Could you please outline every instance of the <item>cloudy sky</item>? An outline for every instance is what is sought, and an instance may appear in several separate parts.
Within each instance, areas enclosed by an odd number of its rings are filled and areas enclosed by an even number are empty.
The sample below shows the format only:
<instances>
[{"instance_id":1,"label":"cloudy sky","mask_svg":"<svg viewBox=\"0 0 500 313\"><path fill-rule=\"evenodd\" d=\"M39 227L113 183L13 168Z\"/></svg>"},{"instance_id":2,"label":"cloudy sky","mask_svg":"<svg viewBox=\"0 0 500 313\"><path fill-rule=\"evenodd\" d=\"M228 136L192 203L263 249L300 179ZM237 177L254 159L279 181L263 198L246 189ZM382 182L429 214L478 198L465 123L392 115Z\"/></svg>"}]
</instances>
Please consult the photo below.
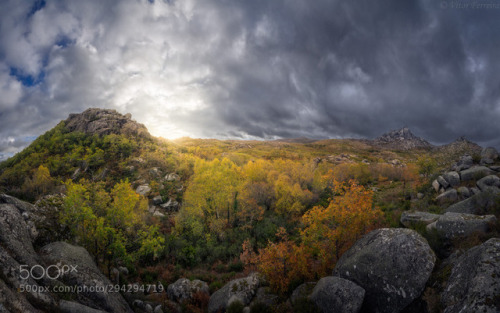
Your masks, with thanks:
<instances>
[{"instance_id":1,"label":"cloudy sky","mask_svg":"<svg viewBox=\"0 0 500 313\"><path fill-rule=\"evenodd\" d=\"M313 138L373 138L389 130L408 126L416 134L436 144L447 143L462 135L483 145L500 146L500 0L466 1L458 1L422 0L347 1L327 0L216 0L34 1L2 0L0 4L0 159L13 154L72 113L80 112L90 107L112 108L124 113L130 112L135 120L145 124L153 135L174 138L182 136L209 138L273 139L305 136Z\"/></svg>"}]
</instances>

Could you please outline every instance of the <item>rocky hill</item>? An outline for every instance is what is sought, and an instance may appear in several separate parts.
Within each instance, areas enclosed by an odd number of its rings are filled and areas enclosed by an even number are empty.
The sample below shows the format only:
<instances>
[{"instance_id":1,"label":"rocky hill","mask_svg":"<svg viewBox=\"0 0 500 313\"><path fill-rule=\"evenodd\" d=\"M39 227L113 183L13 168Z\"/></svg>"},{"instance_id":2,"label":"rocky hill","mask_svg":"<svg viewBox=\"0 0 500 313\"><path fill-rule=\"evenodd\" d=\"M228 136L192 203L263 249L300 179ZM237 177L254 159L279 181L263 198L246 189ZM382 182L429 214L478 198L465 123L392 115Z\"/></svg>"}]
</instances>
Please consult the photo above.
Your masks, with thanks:
<instances>
[{"instance_id":1,"label":"rocky hill","mask_svg":"<svg viewBox=\"0 0 500 313\"><path fill-rule=\"evenodd\" d=\"M433 147L431 144L425 140L416 136L406 127L403 128L398 130L393 130L389 132L384 134L377 138L373 140L373 144L387 148L391 149L408 150L418 148L428 149Z\"/></svg>"}]
</instances>

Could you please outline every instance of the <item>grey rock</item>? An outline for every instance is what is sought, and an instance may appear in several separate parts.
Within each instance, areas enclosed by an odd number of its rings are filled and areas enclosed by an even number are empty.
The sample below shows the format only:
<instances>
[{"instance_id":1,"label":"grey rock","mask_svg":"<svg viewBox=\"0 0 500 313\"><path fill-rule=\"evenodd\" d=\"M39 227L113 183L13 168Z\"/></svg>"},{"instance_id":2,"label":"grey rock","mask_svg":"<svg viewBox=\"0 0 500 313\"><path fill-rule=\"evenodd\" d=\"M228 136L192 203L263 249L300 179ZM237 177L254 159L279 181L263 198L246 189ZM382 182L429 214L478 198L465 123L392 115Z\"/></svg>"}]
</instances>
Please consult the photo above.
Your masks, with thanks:
<instances>
[{"instance_id":1,"label":"grey rock","mask_svg":"<svg viewBox=\"0 0 500 313\"><path fill-rule=\"evenodd\" d=\"M437 221L436 221L432 223L431 223L426 226L426 231L431 232L432 232L437 229L436 228Z\"/></svg>"},{"instance_id":2,"label":"grey rock","mask_svg":"<svg viewBox=\"0 0 500 313\"><path fill-rule=\"evenodd\" d=\"M488 148L484 148L481 152L481 158L483 159L487 159L496 160L499 158L499 154L497 150L493 147L486 147Z\"/></svg>"},{"instance_id":3,"label":"grey rock","mask_svg":"<svg viewBox=\"0 0 500 313\"><path fill-rule=\"evenodd\" d=\"M446 286L441 298L441 302L445 308L443 313L474 313L478 312L491 313L499 312L500 298L500 239L493 238L480 245L472 248L465 252L456 262L452 270Z\"/></svg>"},{"instance_id":4,"label":"grey rock","mask_svg":"<svg viewBox=\"0 0 500 313\"><path fill-rule=\"evenodd\" d=\"M484 166L476 166L460 172L460 176L462 181L466 181L477 180L489 175L490 175L494 172L488 168Z\"/></svg>"},{"instance_id":5,"label":"grey rock","mask_svg":"<svg viewBox=\"0 0 500 313\"><path fill-rule=\"evenodd\" d=\"M292 305L293 304L298 300L301 299L306 298L310 295L317 283L315 282L307 282L298 286L292 293L292 294L289 299Z\"/></svg>"},{"instance_id":6,"label":"grey rock","mask_svg":"<svg viewBox=\"0 0 500 313\"><path fill-rule=\"evenodd\" d=\"M417 199L419 199L419 200L424 198L425 195L424 194L419 192L418 194L417 192Z\"/></svg>"},{"instance_id":7,"label":"grey rock","mask_svg":"<svg viewBox=\"0 0 500 313\"><path fill-rule=\"evenodd\" d=\"M214 313L220 310L224 311L231 302L235 301L239 301L245 306L249 304L254 296L260 284L260 279L258 273L253 273L247 277L233 280L229 282L220 289L213 293L209 300L208 309L208 313Z\"/></svg>"},{"instance_id":8,"label":"grey rock","mask_svg":"<svg viewBox=\"0 0 500 313\"><path fill-rule=\"evenodd\" d=\"M436 192L440 192L439 191L441 187L438 181L436 180L435 180L432 182L432 186Z\"/></svg>"},{"instance_id":9,"label":"grey rock","mask_svg":"<svg viewBox=\"0 0 500 313\"><path fill-rule=\"evenodd\" d=\"M163 313L162 307L161 305L157 305L154 309L154 313Z\"/></svg>"},{"instance_id":10,"label":"grey rock","mask_svg":"<svg viewBox=\"0 0 500 313\"><path fill-rule=\"evenodd\" d=\"M365 306L368 312L399 312L414 300L421 295L433 269L436 257L425 239L414 230L397 228L393 229L384 228L370 232L355 243L339 260L332 274L347 279L357 284L365 290Z\"/></svg>"},{"instance_id":11,"label":"grey rock","mask_svg":"<svg viewBox=\"0 0 500 313\"><path fill-rule=\"evenodd\" d=\"M405 226L405 227L412 228L418 225L427 225L434 222L435 221L440 217L440 215L427 212L421 212L419 211L411 212L406 211L402 213L400 220L401 224Z\"/></svg>"},{"instance_id":12,"label":"grey rock","mask_svg":"<svg viewBox=\"0 0 500 313\"><path fill-rule=\"evenodd\" d=\"M170 173L166 175L164 179L167 181L178 181L180 180L180 176L178 174L174 173Z\"/></svg>"},{"instance_id":13,"label":"grey rock","mask_svg":"<svg viewBox=\"0 0 500 313\"><path fill-rule=\"evenodd\" d=\"M441 204L447 203L454 202L458 200L458 194L456 190L455 189L451 189L447 191L446 191L438 196L436 197L436 201Z\"/></svg>"},{"instance_id":14,"label":"grey rock","mask_svg":"<svg viewBox=\"0 0 500 313\"><path fill-rule=\"evenodd\" d=\"M445 188L445 189L449 187L451 185L442 177L444 176L438 176L437 180L440 185L444 188Z\"/></svg>"},{"instance_id":15,"label":"grey rock","mask_svg":"<svg viewBox=\"0 0 500 313\"><path fill-rule=\"evenodd\" d=\"M192 281L186 278L180 278L175 282L167 287L167 295L170 300L179 302L180 303L191 300L194 294L198 292L204 293L209 295L209 288L206 282L199 280L194 280Z\"/></svg>"},{"instance_id":16,"label":"grey rock","mask_svg":"<svg viewBox=\"0 0 500 313\"><path fill-rule=\"evenodd\" d=\"M68 118L65 121L66 128L71 132L83 132L89 134L105 135L114 134L123 134L149 138L151 137L145 126L130 119L114 110L108 109L103 109L91 108L79 114L70 114Z\"/></svg>"},{"instance_id":17,"label":"grey rock","mask_svg":"<svg viewBox=\"0 0 500 313\"><path fill-rule=\"evenodd\" d=\"M463 155L457 163L452 167L457 171L459 171L464 170L469 168L474 164L472 156L471 156L467 154L465 155Z\"/></svg>"},{"instance_id":18,"label":"grey rock","mask_svg":"<svg viewBox=\"0 0 500 313\"><path fill-rule=\"evenodd\" d=\"M480 164L482 165L486 165L493 164L494 162L494 160L487 158L483 158L480 160Z\"/></svg>"},{"instance_id":19,"label":"grey rock","mask_svg":"<svg viewBox=\"0 0 500 313\"><path fill-rule=\"evenodd\" d=\"M471 190L470 192L469 188L462 186L457 189L458 195L459 193L460 198L465 199L470 197L471 195Z\"/></svg>"},{"instance_id":20,"label":"grey rock","mask_svg":"<svg viewBox=\"0 0 500 313\"><path fill-rule=\"evenodd\" d=\"M481 191L485 191L490 190L494 192L499 192L498 187L500 187L500 179L498 176L494 175L491 175L484 177L475 183Z\"/></svg>"},{"instance_id":21,"label":"grey rock","mask_svg":"<svg viewBox=\"0 0 500 313\"><path fill-rule=\"evenodd\" d=\"M151 190L151 188L148 184L144 184L137 187L136 192L136 193L141 195L143 196L147 196Z\"/></svg>"},{"instance_id":22,"label":"grey rock","mask_svg":"<svg viewBox=\"0 0 500 313\"><path fill-rule=\"evenodd\" d=\"M256 303L261 303L270 307L271 306L278 304L279 300L279 296L275 294L272 293L270 288L268 287L262 287L258 288L255 296L250 306L251 306Z\"/></svg>"},{"instance_id":23,"label":"grey rock","mask_svg":"<svg viewBox=\"0 0 500 313\"><path fill-rule=\"evenodd\" d=\"M472 187L471 189L470 187L471 194L474 195L479 194L481 192L478 188L474 187Z\"/></svg>"},{"instance_id":24,"label":"grey rock","mask_svg":"<svg viewBox=\"0 0 500 313\"><path fill-rule=\"evenodd\" d=\"M163 202L162 197L163 196L157 195L159 196L155 196L152 201L153 201L154 206L155 205L159 205Z\"/></svg>"},{"instance_id":25,"label":"grey rock","mask_svg":"<svg viewBox=\"0 0 500 313\"><path fill-rule=\"evenodd\" d=\"M169 198L169 200L165 203L161 204L160 207L168 211L169 211L173 212L178 210L180 207L180 203L175 200L171 198Z\"/></svg>"},{"instance_id":26,"label":"grey rock","mask_svg":"<svg viewBox=\"0 0 500 313\"><path fill-rule=\"evenodd\" d=\"M153 313L153 308L150 304L146 304L144 309L146 309L144 310L148 313Z\"/></svg>"},{"instance_id":27,"label":"grey rock","mask_svg":"<svg viewBox=\"0 0 500 313\"><path fill-rule=\"evenodd\" d=\"M44 246L40 251L40 255L47 265L64 265L76 267L76 271L73 270L61 277L62 282L70 286L84 286L104 289L112 283L100 272L89 253L82 247L76 246L63 242L56 242ZM78 294L80 304L97 307L105 311L122 312L133 312L119 293L93 292L90 290L84 290Z\"/></svg>"},{"instance_id":28,"label":"grey rock","mask_svg":"<svg viewBox=\"0 0 500 313\"><path fill-rule=\"evenodd\" d=\"M333 313L337 312L350 313L357 313L361 308L365 294L365 290L351 281L338 277L330 277L332 276L320 279L314 288L309 298L323 313Z\"/></svg>"},{"instance_id":29,"label":"grey rock","mask_svg":"<svg viewBox=\"0 0 500 313\"><path fill-rule=\"evenodd\" d=\"M59 304L59 307L62 313L105 313L105 311L100 310L85 306L76 302L67 301L65 300L61 300Z\"/></svg>"},{"instance_id":30,"label":"grey rock","mask_svg":"<svg viewBox=\"0 0 500 313\"><path fill-rule=\"evenodd\" d=\"M500 195L487 191L485 192L480 192L474 195L467 199L454 204L450 206L446 209L446 212L463 213L481 215L487 214L491 209L495 207ZM474 187L470 189L474 192Z\"/></svg>"},{"instance_id":31,"label":"grey rock","mask_svg":"<svg viewBox=\"0 0 500 313\"><path fill-rule=\"evenodd\" d=\"M490 169L496 172L500 172L500 166L490 166Z\"/></svg>"},{"instance_id":32,"label":"grey rock","mask_svg":"<svg viewBox=\"0 0 500 313\"><path fill-rule=\"evenodd\" d=\"M437 220L436 227L439 234L443 237L449 239L464 237L466 237L476 232L488 232L490 223L495 223L497 219L494 215L490 215L482 216L470 214L447 212Z\"/></svg>"},{"instance_id":33,"label":"grey rock","mask_svg":"<svg viewBox=\"0 0 500 313\"><path fill-rule=\"evenodd\" d=\"M460 185L460 174L455 171L451 171L446 173L443 175L444 180L452 187L456 187L456 186Z\"/></svg>"}]
</instances>

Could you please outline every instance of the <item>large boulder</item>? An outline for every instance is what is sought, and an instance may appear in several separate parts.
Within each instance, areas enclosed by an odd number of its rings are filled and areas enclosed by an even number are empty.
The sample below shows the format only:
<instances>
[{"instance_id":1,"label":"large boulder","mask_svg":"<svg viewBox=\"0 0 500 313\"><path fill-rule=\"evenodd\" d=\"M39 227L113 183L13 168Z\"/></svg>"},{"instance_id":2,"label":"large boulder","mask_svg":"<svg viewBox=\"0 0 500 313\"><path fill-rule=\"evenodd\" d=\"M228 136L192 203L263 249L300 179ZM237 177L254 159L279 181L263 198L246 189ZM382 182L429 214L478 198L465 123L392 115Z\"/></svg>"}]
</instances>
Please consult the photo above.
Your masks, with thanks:
<instances>
[{"instance_id":1,"label":"large boulder","mask_svg":"<svg viewBox=\"0 0 500 313\"><path fill-rule=\"evenodd\" d=\"M463 213L481 215L487 214L490 210L496 206L499 199L500 195L490 191L486 191L484 192L480 192L475 194L469 198L462 201L456 203L450 206L446 210L446 212ZM470 190L474 192L474 187Z\"/></svg>"},{"instance_id":2,"label":"large boulder","mask_svg":"<svg viewBox=\"0 0 500 313\"><path fill-rule=\"evenodd\" d=\"M419 225L424 226L432 223L436 221L440 216L439 214L434 214L427 212L421 212L419 211L411 212L406 211L402 213L400 220L401 224L409 228L414 228Z\"/></svg>"},{"instance_id":3,"label":"large boulder","mask_svg":"<svg viewBox=\"0 0 500 313\"><path fill-rule=\"evenodd\" d=\"M59 304L59 308L62 313L107 313L104 311L100 310L91 308L87 306L85 306L76 302L67 301L65 300L61 300Z\"/></svg>"},{"instance_id":4,"label":"large boulder","mask_svg":"<svg viewBox=\"0 0 500 313\"><path fill-rule=\"evenodd\" d=\"M441 297L441 302L445 308L444 313L473 313L477 312L492 313L500 312L500 238L493 238L480 245L472 248L459 257L452 270L445 289Z\"/></svg>"},{"instance_id":5,"label":"large boulder","mask_svg":"<svg viewBox=\"0 0 500 313\"><path fill-rule=\"evenodd\" d=\"M351 281L338 277L330 277L332 276L320 279L314 288L309 298L323 313L333 313L337 312L350 313L355 313L359 312L362 306L365 293L365 290Z\"/></svg>"},{"instance_id":6,"label":"large boulder","mask_svg":"<svg viewBox=\"0 0 500 313\"><path fill-rule=\"evenodd\" d=\"M444 180L452 187L456 187L456 186L460 185L460 175L455 171L451 171L446 173L443 175Z\"/></svg>"},{"instance_id":7,"label":"large boulder","mask_svg":"<svg viewBox=\"0 0 500 313\"><path fill-rule=\"evenodd\" d=\"M44 264L35 251L32 244L33 240L33 233L36 233L36 229L25 221L26 213L21 203L20 208L13 204L2 203L0 206L0 281L1 283L0 290L2 290L0 298L5 298L5 302L11 307L14 312L23 310L15 308L24 308L28 313L31 310L30 305L36 308L47 310L53 310L56 304L56 300L49 293L37 292L49 283L40 271L44 268ZM21 292L17 291L23 289L27 286L31 287ZM34 280L34 276L43 278L39 280Z\"/></svg>"},{"instance_id":8,"label":"large boulder","mask_svg":"<svg viewBox=\"0 0 500 313\"><path fill-rule=\"evenodd\" d=\"M471 167L474 163L472 156L471 156L467 154L465 155L463 155L460 159L453 167L453 168L455 171L459 171L467 169Z\"/></svg>"},{"instance_id":9,"label":"large boulder","mask_svg":"<svg viewBox=\"0 0 500 313\"><path fill-rule=\"evenodd\" d=\"M61 281L70 286L81 287L87 287L77 294L78 300L81 304L97 309L113 312L127 312L132 313L132 311L120 293L107 291L107 287L113 284L100 272L89 253L82 247L72 245L65 242L54 242L43 247L40 251L40 255L47 265L55 265L61 267L65 265L71 269L65 275L61 275Z\"/></svg>"},{"instance_id":10,"label":"large boulder","mask_svg":"<svg viewBox=\"0 0 500 313\"><path fill-rule=\"evenodd\" d=\"M492 163L499 158L499 154L497 150L493 147L486 147L488 148L484 148L481 153L481 160L486 162L483 163Z\"/></svg>"},{"instance_id":11,"label":"large boulder","mask_svg":"<svg viewBox=\"0 0 500 313\"><path fill-rule=\"evenodd\" d=\"M209 296L209 288L206 282L199 280L190 280L186 278L180 278L175 282L167 287L167 295L170 300L179 302L180 303L191 300L194 294L199 293L203 293Z\"/></svg>"},{"instance_id":12,"label":"large boulder","mask_svg":"<svg viewBox=\"0 0 500 313\"><path fill-rule=\"evenodd\" d=\"M436 223L436 229L441 236L445 238L450 239L462 237L466 237L476 232L487 232L489 229L489 225L496 222L497 218L493 215L480 216L471 214L447 212L438 219Z\"/></svg>"},{"instance_id":13,"label":"large boulder","mask_svg":"<svg viewBox=\"0 0 500 313\"><path fill-rule=\"evenodd\" d=\"M315 282L307 282L300 285L296 288L294 290L291 295L289 299L291 304L294 304L297 300L301 299L306 298L310 295L317 283Z\"/></svg>"},{"instance_id":14,"label":"large boulder","mask_svg":"<svg viewBox=\"0 0 500 313\"><path fill-rule=\"evenodd\" d=\"M239 301L245 306L249 304L254 296L260 284L259 274L253 273L247 277L233 280L229 282L220 289L213 293L209 300L208 309L208 313L214 313L220 311L225 311L230 304L235 301Z\"/></svg>"},{"instance_id":15,"label":"large boulder","mask_svg":"<svg viewBox=\"0 0 500 313\"><path fill-rule=\"evenodd\" d=\"M476 184L481 191L490 191L494 193L499 193L500 191L499 186L500 188L500 179L498 176L494 175L490 175L482 178L476 182Z\"/></svg>"},{"instance_id":16,"label":"large boulder","mask_svg":"<svg viewBox=\"0 0 500 313\"><path fill-rule=\"evenodd\" d=\"M436 197L436 201L441 204L454 202L458 200L458 194L456 189L451 189L443 193Z\"/></svg>"},{"instance_id":17,"label":"large boulder","mask_svg":"<svg viewBox=\"0 0 500 313\"><path fill-rule=\"evenodd\" d=\"M352 281L364 289L366 293L363 308L367 312L399 312L407 306L415 299L420 296L433 269L436 257L425 239L414 230L397 228L393 229L384 228L370 232L355 243L339 260L333 272L333 276L338 276Z\"/></svg>"},{"instance_id":18,"label":"large boulder","mask_svg":"<svg viewBox=\"0 0 500 313\"><path fill-rule=\"evenodd\" d=\"M462 181L465 181L478 180L486 176L493 174L493 171L487 167L483 166L475 166L460 172L460 176Z\"/></svg>"}]
</instances>

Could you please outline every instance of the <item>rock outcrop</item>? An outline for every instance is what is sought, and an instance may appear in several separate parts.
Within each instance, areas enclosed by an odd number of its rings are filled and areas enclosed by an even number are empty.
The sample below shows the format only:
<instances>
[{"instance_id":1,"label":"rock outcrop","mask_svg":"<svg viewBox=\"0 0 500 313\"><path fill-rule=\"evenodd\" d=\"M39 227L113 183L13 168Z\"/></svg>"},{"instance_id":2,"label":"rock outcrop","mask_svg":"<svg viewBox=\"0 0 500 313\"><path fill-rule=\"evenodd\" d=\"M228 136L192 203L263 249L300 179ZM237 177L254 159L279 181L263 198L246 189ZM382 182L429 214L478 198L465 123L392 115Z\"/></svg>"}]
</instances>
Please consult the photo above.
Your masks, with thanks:
<instances>
[{"instance_id":1,"label":"rock outcrop","mask_svg":"<svg viewBox=\"0 0 500 313\"><path fill-rule=\"evenodd\" d=\"M394 130L384 134L373 141L376 145L379 145L394 149L404 150L408 150L418 148L423 148L427 149L433 147L430 143L423 139L413 135L409 129L405 127L399 130Z\"/></svg>"},{"instance_id":2,"label":"rock outcrop","mask_svg":"<svg viewBox=\"0 0 500 313\"><path fill-rule=\"evenodd\" d=\"M363 308L367 312L399 312L407 306L415 299L420 296L433 269L436 258L426 240L415 231L408 229L389 229L385 228L373 231L364 236L353 245L339 260L333 272L333 276L338 276L354 282L365 290L365 298Z\"/></svg>"},{"instance_id":3,"label":"rock outcrop","mask_svg":"<svg viewBox=\"0 0 500 313\"><path fill-rule=\"evenodd\" d=\"M105 135L114 134L120 134L143 137L151 137L146 127L132 120L130 114L122 115L115 110L91 108L79 114L70 114L69 117L65 121L66 128L70 131L81 132L89 134Z\"/></svg>"},{"instance_id":4,"label":"rock outcrop","mask_svg":"<svg viewBox=\"0 0 500 313\"><path fill-rule=\"evenodd\" d=\"M452 269L451 274L441 298L441 302L445 308L443 313L474 313L478 312L493 313L500 311L500 239L493 238L480 245L472 248L459 257Z\"/></svg>"}]
</instances>

